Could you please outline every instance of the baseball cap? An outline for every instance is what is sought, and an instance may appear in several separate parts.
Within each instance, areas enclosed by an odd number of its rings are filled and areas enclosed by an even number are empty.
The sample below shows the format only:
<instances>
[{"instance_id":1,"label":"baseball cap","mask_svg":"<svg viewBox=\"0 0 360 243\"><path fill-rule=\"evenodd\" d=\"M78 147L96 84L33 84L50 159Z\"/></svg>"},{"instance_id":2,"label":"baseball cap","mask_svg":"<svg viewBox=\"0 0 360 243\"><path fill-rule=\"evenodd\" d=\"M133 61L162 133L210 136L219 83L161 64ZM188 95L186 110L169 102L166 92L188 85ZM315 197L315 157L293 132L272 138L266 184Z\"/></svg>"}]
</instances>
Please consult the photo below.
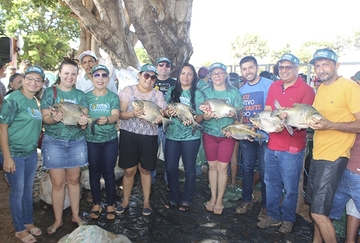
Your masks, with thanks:
<instances>
[{"instance_id":1,"label":"baseball cap","mask_svg":"<svg viewBox=\"0 0 360 243\"><path fill-rule=\"evenodd\" d=\"M220 68L224 70L226 73L227 69L226 66L224 64L217 62L215 63L214 63L210 65L210 70L208 71L212 72L212 70L216 68Z\"/></svg>"},{"instance_id":2,"label":"baseball cap","mask_svg":"<svg viewBox=\"0 0 360 243\"><path fill-rule=\"evenodd\" d=\"M162 62L166 62L171 65L171 61L166 57L161 57L157 59L156 64L157 65Z\"/></svg>"},{"instance_id":3,"label":"baseball cap","mask_svg":"<svg viewBox=\"0 0 360 243\"><path fill-rule=\"evenodd\" d=\"M91 71L91 75L93 75L96 71L100 70L104 70L107 74L109 74L109 70L108 69L105 65L99 64L95 66L94 66Z\"/></svg>"},{"instance_id":4,"label":"baseball cap","mask_svg":"<svg viewBox=\"0 0 360 243\"><path fill-rule=\"evenodd\" d=\"M315 61L321 59L328 59L333 61L336 62L338 61L338 57L336 53L332 50L327 48L323 48L325 49L320 49L315 52L313 56L313 58L310 62L310 64L314 64Z\"/></svg>"},{"instance_id":5,"label":"baseball cap","mask_svg":"<svg viewBox=\"0 0 360 243\"><path fill-rule=\"evenodd\" d=\"M86 56L90 56L96 59L94 60L97 60L97 58L94 52L90 50L86 50L88 51L85 51L78 56L78 59L81 63L82 58Z\"/></svg>"},{"instance_id":6,"label":"baseball cap","mask_svg":"<svg viewBox=\"0 0 360 243\"><path fill-rule=\"evenodd\" d=\"M277 62L285 61L289 61L296 65L297 65L301 62L300 61L297 57L290 53L285 53L287 54L282 55L281 59Z\"/></svg>"},{"instance_id":7,"label":"baseball cap","mask_svg":"<svg viewBox=\"0 0 360 243\"><path fill-rule=\"evenodd\" d=\"M356 81L360 80L360 71L358 72L354 75L354 77Z\"/></svg>"},{"instance_id":8,"label":"baseball cap","mask_svg":"<svg viewBox=\"0 0 360 243\"><path fill-rule=\"evenodd\" d=\"M140 72L154 72L157 76L158 74L156 71L156 67L154 65L150 64L146 64L142 66L140 70Z\"/></svg>"},{"instance_id":9,"label":"baseball cap","mask_svg":"<svg viewBox=\"0 0 360 243\"><path fill-rule=\"evenodd\" d=\"M209 69L206 67L205 66L201 67L198 71L198 75L200 79L202 79L209 73Z\"/></svg>"},{"instance_id":10,"label":"baseball cap","mask_svg":"<svg viewBox=\"0 0 360 243\"><path fill-rule=\"evenodd\" d=\"M30 66L25 72L25 76L30 73L39 73L37 74L41 75L42 78L45 79L45 74L42 68L38 66L37 66L33 65L35 66Z\"/></svg>"}]
</instances>

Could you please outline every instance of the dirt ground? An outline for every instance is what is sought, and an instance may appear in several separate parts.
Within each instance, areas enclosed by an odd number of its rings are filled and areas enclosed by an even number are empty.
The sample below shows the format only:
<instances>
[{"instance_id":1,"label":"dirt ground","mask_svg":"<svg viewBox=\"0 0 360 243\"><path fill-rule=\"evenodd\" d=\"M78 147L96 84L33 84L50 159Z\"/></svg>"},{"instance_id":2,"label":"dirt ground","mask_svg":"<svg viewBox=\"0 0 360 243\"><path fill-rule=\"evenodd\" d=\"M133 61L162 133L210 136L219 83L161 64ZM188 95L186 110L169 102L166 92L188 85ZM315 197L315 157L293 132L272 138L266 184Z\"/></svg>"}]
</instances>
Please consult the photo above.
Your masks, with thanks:
<instances>
[{"instance_id":1,"label":"dirt ground","mask_svg":"<svg viewBox=\"0 0 360 243\"><path fill-rule=\"evenodd\" d=\"M204 242L224 243L241 242L248 243L252 242L261 243L309 243L312 239L313 225L302 218L298 216L291 234L285 235L278 232L279 227L273 227L266 229L261 229L256 226L258 213L260 209L260 202L254 203L254 209L244 215L234 214L239 201L229 197L225 204L223 215L215 215L205 210L204 203L210 199L210 193L206 172L197 178L196 193L189 212L181 212L177 209L164 210L167 192L163 176L164 171L163 162L159 160L157 180L151 195L151 204L154 211L150 216L142 216L142 199L141 186L137 176L130 201L130 208L121 215L117 215L115 221L107 221L105 212L101 214L98 220L89 219L89 212L92 204L88 202L90 191L83 190L80 205L81 217L90 224L95 225L114 233L126 235L133 243L188 243ZM71 222L71 214L69 208L65 210L63 218L64 224L55 234L49 236L45 233L45 229L52 224L54 219L51 205L45 203L37 196L34 200L34 224L43 230L43 234L37 238L37 242L44 243L55 243L65 235L70 233L78 226ZM9 189L2 170L0 174L0 227L0 243L15 243L20 242L14 236L14 229L9 209L8 197ZM39 180L43 172L38 171L35 180L35 191L39 192ZM228 187L227 192L234 194L241 194L238 187ZM121 190L117 189L116 204L121 202ZM121 187L121 179L116 183ZM343 242L342 238L337 242ZM103 210L106 204L103 203Z\"/></svg>"}]
</instances>

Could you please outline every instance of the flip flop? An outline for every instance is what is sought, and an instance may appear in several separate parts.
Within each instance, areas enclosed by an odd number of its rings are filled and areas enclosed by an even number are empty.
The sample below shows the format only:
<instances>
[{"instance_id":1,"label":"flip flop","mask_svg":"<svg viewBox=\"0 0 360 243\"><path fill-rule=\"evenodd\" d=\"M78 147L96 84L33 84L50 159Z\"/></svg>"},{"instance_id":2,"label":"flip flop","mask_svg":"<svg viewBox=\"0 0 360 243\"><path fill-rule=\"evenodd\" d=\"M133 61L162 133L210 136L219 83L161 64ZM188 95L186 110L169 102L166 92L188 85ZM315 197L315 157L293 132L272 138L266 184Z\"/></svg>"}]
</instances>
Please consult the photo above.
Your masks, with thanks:
<instances>
[{"instance_id":1,"label":"flip flop","mask_svg":"<svg viewBox=\"0 0 360 243\"><path fill-rule=\"evenodd\" d=\"M115 208L112 204L112 206L108 206L107 209L107 217L106 215L107 220L114 220L116 216ZM109 211L109 207L111 209L113 209L113 211Z\"/></svg>"},{"instance_id":2,"label":"flip flop","mask_svg":"<svg viewBox=\"0 0 360 243\"><path fill-rule=\"evenodd\" d=\"M172 209L176 207L177 205L172 204L168 201L167 201L164 206L166 209Z\"/></svg>"},{"instance_id":3,"label":"flip flop","mask_svg":"<svg viewBox=\"0 0 360 243\"><path fill-rule=\"evenodd\" d=\"M224 206L218 207L214 206L214 208L213 213L219 215L221 215L223 211Z\"/></svg>"},{"instance_id":4,"label":"flip flop","mask_svg":"<svg viewBox=\"0 0 360 243\"><path fill-rule=\"evenodd\" d=\"M42 231L37 227L33 225L32 226L34 227L28 228L27 228L25 224L26 229L29 233L35 236L40 236L42 233Z\"/></svg>"},{"instance_id":5,"label":"flip flop","mask_svg":"<svg viewBox=\"0 0 360 243\"><path fill-rule=\"evenodd\" d=\"M23 232L24 231L15 233L15 237L20 240L24 243L34 243L38 241L35 238L32 234L28 234L26 237L21 238L20 239L19 234Z\"/></svg>"},{"instance_id":6,"label":"flip flop","mask_svg":"<svg viewBox=\"0 0 360 243\"><path fill-rule=\"evenodd\" d=\"M215 211L214 210L215 205L211 205L210 202L211 201L208 201L205 206L207 211L211 212Z\"/></svg>"},{"instance_id":7,"label":"flip flop","mask_svg":"<svg viewBox=\"0 0 360 243\"><path fill-rule=\"evenodd\" d=\"M90 214L89 215L91 219L98 219L102 211L102 209L101 205L96 204L92 207L94 208L94 206L99 206L99 209L97 210L91 210Z\"/></svg>"},{"instance_id":8,"label":"flip flop","mask_svg":"<svg viewBox=\"0 0 360 243\"><path fill-rule=\"evenodd\" d=\"M178 209L180 211L185 212L189 211L190 207L189 205L185 205L183 204L179 206Z\"/></svg>"},{"instance_id":9,"label":"flip flop","mask_svg":"<svg viewBox=\"0 0 360 243\"><path fill-rule=\"evenodd\" d=\"M49 235L56 233L59 228L63 226L63 223L60 224L62 225L60 225L57 227L56 227L53 225L49 226L46 230Z\"/></svg>"}]
</instances>

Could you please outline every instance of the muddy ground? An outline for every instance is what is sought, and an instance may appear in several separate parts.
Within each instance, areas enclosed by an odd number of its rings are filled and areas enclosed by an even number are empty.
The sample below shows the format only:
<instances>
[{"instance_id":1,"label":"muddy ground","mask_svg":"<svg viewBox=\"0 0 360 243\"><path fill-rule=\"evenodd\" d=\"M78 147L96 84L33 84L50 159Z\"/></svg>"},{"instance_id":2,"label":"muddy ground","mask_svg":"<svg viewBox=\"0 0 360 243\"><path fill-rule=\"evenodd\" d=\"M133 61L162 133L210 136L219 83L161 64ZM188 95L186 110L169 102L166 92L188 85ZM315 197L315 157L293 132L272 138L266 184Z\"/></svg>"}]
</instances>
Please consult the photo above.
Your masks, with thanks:
<instances>
[{"instance_id":1,"label":"muddy ground","mask_svg":"<svg viewBox=\"0 0 360 243\"><path fill-rule=\"evenodd\" d=\"M92 204L88 202L90 191L83 189L80 209L82 218L90 224L99 226L114 233L126 235L133 243L188 243L205 242L232 243L239 242L248 243L252 242L259 243L307 243L312 241L313 225L302 218L298 216L291 234L285 235L278 232L278 227L273 227L266 229L261 229L256 226L258 213L260 209L260 202L255 202L253 210L244 215L234 214L239 201L231 198L225 203L225 208L222 215L215 215L205 210L204 203L211 197L206 172L198 177L196 187L196 193L189 212L181 212L176 209L164 210L167 192L163 178L164 169L163 162L159 160L157 180L151 196L151 204L154 211L149 217L141 215L142 205L141 185L137 176L133 190L130 207L124 214L117 215L115 221L106 221L106 214L102 213L98 220L91 220L88 215ZM44 230L53 223L54 218L51 205L45 204L38 196L34 198L34 224L43 230L43 234L37 238L37 242L44 243L55 243L66 234L70 233L78 226L71 222L71 214L69 208L64 211L63 221L65 225L52 235L47 235ZM14 231L8 203L9 188L5 180L4 171L0 170L0 243L11 243L20 242L14 236ZM43 173L40 168L35 179L35 191L39 193L39 180ZM234 188L229 187L227 191L233 194L240 194L239 186ZM116 203L121 204L121 191L120 187L117 191ZM116 183L121 187L121 179ZM337 242L343 242L342 238Z\"/></svg>"}]
</instances>

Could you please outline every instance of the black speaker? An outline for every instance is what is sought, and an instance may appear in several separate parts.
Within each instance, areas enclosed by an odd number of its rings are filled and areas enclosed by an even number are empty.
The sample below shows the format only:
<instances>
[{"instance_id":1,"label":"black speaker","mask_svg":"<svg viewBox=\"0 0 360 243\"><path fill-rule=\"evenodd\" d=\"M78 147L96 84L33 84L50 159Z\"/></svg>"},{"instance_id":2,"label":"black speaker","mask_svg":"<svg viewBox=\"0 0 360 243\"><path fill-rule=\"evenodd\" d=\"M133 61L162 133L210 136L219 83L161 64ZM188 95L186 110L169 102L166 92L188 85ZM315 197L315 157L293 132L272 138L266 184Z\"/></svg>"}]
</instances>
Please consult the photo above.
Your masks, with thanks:
<instances>
[{"instance_id":1,"label":"black speaker","mask_svg":"<svg viewBox=\"0 0 360 243\"><path fill-rule=\"evenodd\" d=\"M12 42L11 38L10 38L6 36L1 36L0 39L0 63L8 63L12 61Z\"/></svg>"}]
</instances>

